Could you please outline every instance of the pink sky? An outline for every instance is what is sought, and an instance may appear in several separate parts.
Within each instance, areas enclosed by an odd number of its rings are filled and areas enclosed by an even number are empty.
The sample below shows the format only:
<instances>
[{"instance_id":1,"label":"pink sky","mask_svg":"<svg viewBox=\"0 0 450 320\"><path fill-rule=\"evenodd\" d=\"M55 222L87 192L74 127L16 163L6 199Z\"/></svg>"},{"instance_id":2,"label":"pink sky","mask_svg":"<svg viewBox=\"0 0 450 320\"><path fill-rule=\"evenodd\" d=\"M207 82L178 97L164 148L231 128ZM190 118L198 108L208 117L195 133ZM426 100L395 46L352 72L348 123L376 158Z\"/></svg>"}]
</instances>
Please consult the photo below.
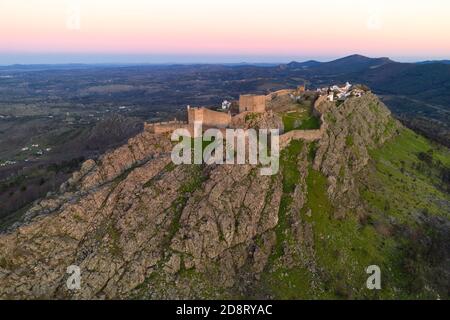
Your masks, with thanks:
<instances>
[{"instance_id":1,"label":"pink sky","mask_svg":"<svg viewBox=\"0 0 450 320\"><path fill-rule=\"evenodd\" d=\"M268 56L339 56L347 54L358 53L374 56L450 58L450 1L444 0L411 1L403 0L339 0L304 1L294 0L229 0L225 1L209 0L166 0L162 1L128 0L0 0L0 53L22 53L139 54L176 54Z\"/></svg>"}]
</instances>

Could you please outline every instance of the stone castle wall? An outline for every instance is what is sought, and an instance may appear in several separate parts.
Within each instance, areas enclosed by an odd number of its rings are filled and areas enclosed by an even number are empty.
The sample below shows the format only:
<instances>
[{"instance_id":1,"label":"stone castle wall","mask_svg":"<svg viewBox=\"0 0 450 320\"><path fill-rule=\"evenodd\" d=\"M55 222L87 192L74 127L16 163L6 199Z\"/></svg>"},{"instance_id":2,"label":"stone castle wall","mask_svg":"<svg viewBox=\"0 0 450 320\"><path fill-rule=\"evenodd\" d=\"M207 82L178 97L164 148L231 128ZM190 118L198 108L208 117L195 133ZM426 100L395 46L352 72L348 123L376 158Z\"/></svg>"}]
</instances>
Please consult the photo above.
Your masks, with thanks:
<instances>
[{"instance_id":1,"label":"stone castle wall","mask_svg":"<svg viewBox=\"0 0 450 320\"><path fill-rule=\"evenodd\" d=\"M188 108L187 112L188 112L188 124L194 124L194 122L202 122L203 125L208 127L225 128L229 126L232 118L230 113L221 112L215 111L203 107L201 108Z\"/></svg>"},{"instance_id":2,"label":"stone castle wall","mask_svg":"<svg viewBox=\"0 0 450 320\"><path fill-rule=\"evenodd\" d=\"M328 110L336 104L332 103L334 102L328 101L328 97L326 95L322 95L317 98L316 102L314 102L314 114L317 115L321 115L328 111Z\"/></svg>"},{"instance_id":3,"label":"stone castle wall","mask_svg":"<svg viewBox=\"0 0 450 320\"><path fill-rule=\"evenodd\" d=\"M179 128L187 128L188 126L189 125L185 122L181 121L166 121L168 122L148 123L144 123L144 130L149 132L158 134L171 132Z\"/></svg>"},{"instance_id":4,"label":"stone castle wall","mask_svg":"<svg viewBox=\"0 0 450 320\"><path fill-rule=\"evenodd\" d=\"M245 112L265 112L266 108L266 96L264 95L241 95L239 99L239 111L240 113Z\"/></svg>"},{"instance_id":5,"label":"stone castle wall","mask_svg":"<svg viewBox=\"0 0 450 320\"><path fill-rule=\"evenodd\" d=\"M265 112L266 102L269 96L245 95L240 95L239 105L240 113L233 117L229 113L214 111L203 107L199 108L192 108L188 107L188 122L176 121L161 122L152 124L146 123L144 125L145 130L154 133L170 133L179 128L186 129L193 135L194 132L193 127L194 122L198 121L202 122L203 131L212 128L224 129L232 126L236 128L245 121L246 115L255 112ZM330 106L326 96L320 96L314 104L313 109L314 114L321 117L321 125L320 129L314 130L293 130L280 135L279 140L281 149L287 147L291 141L300 139L308 141L315 141L321 139L326 129L327 125L325 122L323 114L327 111ZM293 90L280 90L270 95L285 95L291 93Z\"/></svg>"},{"instance_id":6,"label":"stone castle wall","mask_svg":"<svg viewBox=\"0 0 450 320\"><path fill-rule=\"evenodd\" d=\"M188 122L178 121L172 121L153 123L144 123L144 129L148 132L158 134L167 133L171 133L175 130L180 128L183 129L187 129L193 135L193 126L195 121L199 121L202 122L203 129L212 128L226 128L231 124L232 118L230 113L227 113L215 111L205 108L188 108Z\"/></svg>"},{"instance_id":7,"label":"stone castle wall","mask_svg":"<svg viewBox=\"0 0 450 320\"><path fill-rule=\"evenodd\" d=\"M281 135L280 134L279 141L280 149L283 149L288 146L291 141L294 140L299 140L299 139L307 141L314 141L319 140L322 138L323 134L323 128L316 130L293 130Z\"/></svg>"},{"instance_id":8,"label":"stone castle wall","mask_svg":"<svg viewBox=\"0 0 450 320\"><path fill-rule=\"evenodd\" d=\"M295 90L287 89L283 89L271 93L266 96L266 101L270 101L276 98L276 97L285 96L293 93L294 91Z\"/></svg>"}]
</instances>

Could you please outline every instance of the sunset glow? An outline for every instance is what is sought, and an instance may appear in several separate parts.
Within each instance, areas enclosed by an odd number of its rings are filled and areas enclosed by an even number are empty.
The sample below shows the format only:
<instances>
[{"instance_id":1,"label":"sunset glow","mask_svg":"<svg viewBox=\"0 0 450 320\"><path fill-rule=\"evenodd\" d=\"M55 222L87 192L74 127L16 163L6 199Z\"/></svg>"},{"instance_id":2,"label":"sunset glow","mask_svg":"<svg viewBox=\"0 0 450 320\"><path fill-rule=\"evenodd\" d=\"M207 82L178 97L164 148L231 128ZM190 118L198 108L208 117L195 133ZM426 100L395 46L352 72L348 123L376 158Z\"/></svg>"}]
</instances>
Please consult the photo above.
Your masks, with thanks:
<instances>
[{"instance_id":1,"label":"sunset glow","mask_svg":"<svg viewBox=\"0 0 450 320\"><path fill-rule=\"evenodd\" d=\"M328 57L356 53L374 56L409 57L450 57L450 2L445 0L413 1L401 0L363 1L359 0L319 1L280 0L276 1L257 0L245 1L239 0L217 1L195 0L187 1L175 0L155 1L133 0L122 1L116 0L1 0L0 5L0 54L19 53L142 54L265 56L307 56Z\"/></svg>"}]
</instances>

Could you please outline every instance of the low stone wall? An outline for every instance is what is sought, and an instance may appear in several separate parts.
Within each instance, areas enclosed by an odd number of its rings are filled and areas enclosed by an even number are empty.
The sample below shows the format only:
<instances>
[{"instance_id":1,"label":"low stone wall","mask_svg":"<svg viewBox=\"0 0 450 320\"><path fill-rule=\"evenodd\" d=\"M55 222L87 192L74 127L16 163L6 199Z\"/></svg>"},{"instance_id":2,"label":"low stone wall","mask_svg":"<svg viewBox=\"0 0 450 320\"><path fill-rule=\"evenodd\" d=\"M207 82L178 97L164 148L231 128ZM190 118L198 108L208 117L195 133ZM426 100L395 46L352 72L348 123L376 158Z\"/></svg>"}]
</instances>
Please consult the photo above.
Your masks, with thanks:
<instances>
[{"instance_id":1,"label":"low stone wall","mask_svg":"<svg viewBox=\"0 0 450 320\"><path fill-rule=\"evenodd\" d=\"M315 102L313 112L317 115L321 115L328 111L331 106L335 105L335 103L330 101L328 101L328 99L326 95L320 95Z\"/></svg>"},{"instance_id":2,"label":"low stone wall","mask_svg":"<svg viewBox=\"0 0 450 320\"><path fill-rule=\"evenodd\" d=\"M185 122L181 121L166 121L168 122L148 123L144 123L144 129L149 132L158 134L161 133L165 133L174 131L175 129L182 128L187 128L188 126L189 125Z\"/></svg>"},{"instance_id":3,"label":"low stone wall","mask_svg":"<svg viewBox=\"0 0 450 320\"><path fill-rule=\"evenodd\" d=\"M271 93L266 96L266 101L270 101L275 98L281 96L292 94L295 91L291 89L283 89Z\"/></svg>"},{"instance_id":4,"label":"low stone wall","mask_svg":"<svg viewBox=\"0 0 450 320\"><path fill-rule=\"evenodd\" d=\"M293 130L286 133L282 135L280 135L279 139L280 149L283 149L288 146L291 141L295 140L316 141L321 139L323 135L323 133L322 129L317 129L319 130Z\"/></svg>"},{"instance_id":5,"label":"low stone wall","mask_svg":"<svg viewBox=\"0 0 450 320\"><path fill-rule=\"evenodd\" d=\"M195 132L194 128L194 124L190 124L183 122L172 122L170 123L158 123L152 124L144 123L144 130L151 133L158 134L172 134L175 130L179 129L183 129L187 130L187 134L194 138L202 134L209 129L218 129L223 135L225 137L226 128L219 128L212 126L204 125L203 123L201 132ZM197 136L194 134L197 133Z\"/></svg>"}]
</instances>

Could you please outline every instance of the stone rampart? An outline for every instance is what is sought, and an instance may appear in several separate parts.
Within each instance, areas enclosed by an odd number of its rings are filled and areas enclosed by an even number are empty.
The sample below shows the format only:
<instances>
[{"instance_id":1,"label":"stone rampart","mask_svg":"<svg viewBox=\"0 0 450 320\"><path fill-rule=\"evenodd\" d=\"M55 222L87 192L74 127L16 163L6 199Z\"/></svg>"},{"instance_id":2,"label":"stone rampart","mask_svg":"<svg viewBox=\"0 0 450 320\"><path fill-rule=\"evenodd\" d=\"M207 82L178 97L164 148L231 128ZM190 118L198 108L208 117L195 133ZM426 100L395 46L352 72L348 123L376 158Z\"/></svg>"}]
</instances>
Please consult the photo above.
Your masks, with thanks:
<instances>
[{"instance_id":1,"label":"stone rampart","mask_svg":"<svg viewBox=\"0 0 450 320\"><path fill-rule=\"evenodd\" d=\"M192 125L195 122L202 122L203 125L208 127L225 128L229 126L231 122L231 115L228 111L228 113L216 111L202 107L200 108L188 108L187 113L188 111L188 123Z\"/></svg>"}]
</instances>

